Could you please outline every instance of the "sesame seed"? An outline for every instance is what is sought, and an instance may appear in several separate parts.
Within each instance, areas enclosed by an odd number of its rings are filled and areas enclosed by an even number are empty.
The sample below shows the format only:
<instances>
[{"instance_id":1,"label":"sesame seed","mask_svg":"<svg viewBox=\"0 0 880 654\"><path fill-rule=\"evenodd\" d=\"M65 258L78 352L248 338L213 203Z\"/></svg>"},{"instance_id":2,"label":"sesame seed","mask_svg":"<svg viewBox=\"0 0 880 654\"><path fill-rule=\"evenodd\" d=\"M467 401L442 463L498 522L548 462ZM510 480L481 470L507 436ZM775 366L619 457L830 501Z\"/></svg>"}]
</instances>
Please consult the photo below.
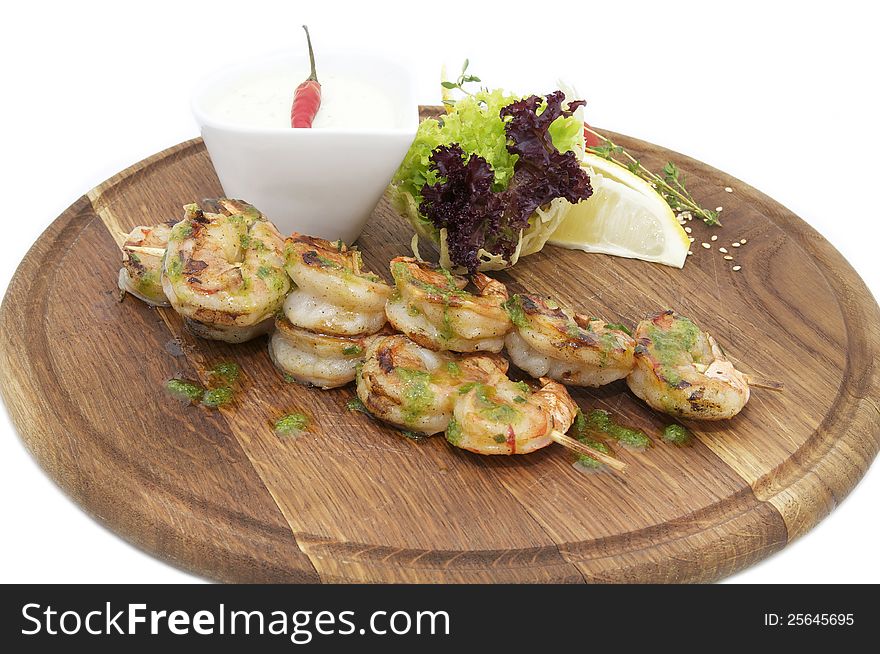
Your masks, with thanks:
<instances>
[{"instance_id":1,"label":"sesame seed","mask_svg":"<svg viewBox=\"0 0 880 654\"><path fill-rule=\"evenodd\" d=\"M695 238L693 237L689 237L689 242L693 243L695 240Z\"/></svg>"},{"instance_id":2,"label":"sesame seed","mask_svg":"<svg viewBox=\"0 0 880 654\"><path fill-rule=\"evenodd\" d=\"M718 206L717 208L716 206L716 212L720 212L724 209L723 208L722 206Z\"/></svg>"},{"instance_id":3,"label":"sesame seed","mask_svg":"<svg viewBox=\"0 0 880 654\"><path fill-rule=\"evenodd\" d=\"M729 261L733 260L733 257L729 255L723 257L724 259Z\"/></svg>"},{"instance_id":4,"label":"sesame seed","mask_svg":"<svg viewBox=\"0 0 880 654\"><path fill-rule=\"evenodd\" d=\"M736 248L740 247L742 245L738 242L733 242L731 245Z\"/></svg>"},{"instance_id":5,"label":"sesame seed","mask_svg":"<svg viewBox=\"0 0 880 654\"><path fill-rule=\"evenodd\" d=\"M685 232L689 234L692 233L692 228L688 227L685 227Z\"/></svg>"},{"instance_id":6,"label":"sesame seed","mask_svg":"<svg viewBox=\"0 0 880 654\"><path fill-rule=\"evenodd\" d=\"M738 265L734 266L732 268L733 271L737 271L741 270L742 267Z\"/></svg>"},{"instance_id":7,"label":"sesame seed","mask_svg":"<svg viewBox=\"0 0 880 654\"><path fill-rule=\"evenodd\" d=\"M734 190L730 187L725 187L724 191L725 190L728 193L732 193L733 191Z\"/></svg>"},{"instance_id":8,"label":"sesame seed","mask_svg":"<svg viewBox=\"0 0 880 654\"><path fill-rule=\"evenodd\" d=\"M688 256L692 256L693 254L693 252L692 251L688 251L687 254Z\"/></svg>"},{"instance_id":9,"label":"sesame seed","mask_svg":"<svg viewBox=\"0 0 880 654\"><path fill-rule=\"evenodd\" d=\"M747 240L745 239L741 239L740 242L742 244L746 244L747 242Z\"/></svg>"},{"instance_id":10,"label":"sesame seed","mask_svg":"<svg viewBox=\"0 0 880 654\"><path fill-rule=\"evenodd\" d=\"M711 247L711 245L709 243L705 242L703 242L702 245L705 249L710 249Z\"/></svg>"},{"instance_id":11,"label":"sesame seed","mask_svg":"<svg viewBox=\"0 0 880 654\"><path fill-rule=\"evenodd\" d=\"M726 248L722 247L720 249L719 247L719 252L724 253L722 254L727 254L728 252L728 250Z\"/></svg>"},{"instance_id":12,"label":"sesame seed","mask_svg":"<svg viewBox=\"0 0 880 654\"><path fill-rule=\"evenodd\" d=\"M714 242L715 241L717 241L718 237L717 235L712 235L710 240Z\"/></svg>"}]
</instances>

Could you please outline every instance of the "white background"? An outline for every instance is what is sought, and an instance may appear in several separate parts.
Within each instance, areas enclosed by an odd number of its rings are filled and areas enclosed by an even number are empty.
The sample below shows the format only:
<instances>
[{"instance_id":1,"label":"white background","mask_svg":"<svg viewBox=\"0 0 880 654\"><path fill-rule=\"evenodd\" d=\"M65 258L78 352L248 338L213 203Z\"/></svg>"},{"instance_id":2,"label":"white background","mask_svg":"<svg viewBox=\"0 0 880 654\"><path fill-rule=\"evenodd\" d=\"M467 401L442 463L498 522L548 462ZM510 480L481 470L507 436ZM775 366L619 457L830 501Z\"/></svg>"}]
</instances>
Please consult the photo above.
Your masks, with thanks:
<instances>
[{"instance_id":1,"label":"white background","mask_svg":"<svg viewBox=\"0 0 880 654\"><path fill-rule=\"evenodd\" d=\"M681 151L743 179L791 208L828 238L850 261L877 296L880 285L877 166L873 157L880 153L877 65L880 61L875 19L865 2L625 2L504 2L417 2L206 2L154 1L147 3L15 3L5 8L0 54L2 73L0 180L6 200L0 249L0 291L4 291L16 266L43 229L73 201L112 174L164 148L198 135L187 105L190 90L203 75L248 56L303 45L301 23L309 23L317 49L344 48L384 51L407 61L420 76L422 102L437 103L439 66L446 60L453 70L467 55L473 71L490 84L522 92L549 92L560 77L573 83L588 100L588 122ZM0 495L3 505L3 535L0 539L0 582L169 582L198 580L138 551L89 519L55 487L24 450L4 411L0 413ZM879 582L877 501L880 494L880 467L875 466L841 506L813 531L777 555L728 580L734 582Z\"/></svg>"}]
</instances>

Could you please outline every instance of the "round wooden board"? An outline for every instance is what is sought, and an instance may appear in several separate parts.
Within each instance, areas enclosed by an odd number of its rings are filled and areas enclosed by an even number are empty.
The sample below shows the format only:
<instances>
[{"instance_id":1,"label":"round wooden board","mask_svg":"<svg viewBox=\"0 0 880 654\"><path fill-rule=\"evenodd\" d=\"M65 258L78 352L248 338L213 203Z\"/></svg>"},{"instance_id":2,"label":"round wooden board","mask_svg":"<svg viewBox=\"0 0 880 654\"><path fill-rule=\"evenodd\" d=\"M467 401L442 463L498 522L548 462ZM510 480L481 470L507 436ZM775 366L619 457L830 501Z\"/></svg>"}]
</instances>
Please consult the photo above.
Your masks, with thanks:
<instances>
[{"instance_id":1,"label":"round wooden board","mask_svg":"<svg viewBox=\"0 0 880 654\"><path fill-rule=\"evenodd\" d=\"M152 310L129 296L120 304L115 282L120 259L115 238L132 226L178 217L184 203L222 194L201 140L186 142L129 168L84 196L53 222L23 260L3 300L0 337L0 383L12 417L30 451L54 480L97 519L146 551L198 574L225 581L344 582L676 582L717 580L778 550L821 520L864 474L880 445L877 359L880 346L880 310L861 279L823 238L785 208L736 179L688 158L621 135L620 141L652 168L673 159L686 174L692 192L705 206L723 205L724 228L716 231L692 221L697 243L719 234L711 251L696 246L684 270L548 247L499 277L516 289L551 294L585 312L632 323L651 311L671 307L697 320L752 372L786 383L784 393L758 389L740 416L720 424L691 424L697 441L680 449L659 440L646 452L619 451L629 468L625 475L579 473L570 454L556 445L523 457L482 457L449 447L442 437L416 443L361 414L345 410L354 390L319 391L285 383L269 361L264 338L238 347L195 339L171 310ZM166 397L162 382L175 375L204 379L205 370L219 360L235 360L244 368L243 390L230 409L184 408ZM382 201L360 242L368 265L388 279L387 260L409 251L409 227ZM655 436L669 420L648 409L619 384L572 393L582 408L600 406ZM312 416L313 432L294 441L276 438L268 422L294 409ZM743 270L735 273L716 248L742 238L749 242L734 253Z\"/></svg>"}]
</instances>

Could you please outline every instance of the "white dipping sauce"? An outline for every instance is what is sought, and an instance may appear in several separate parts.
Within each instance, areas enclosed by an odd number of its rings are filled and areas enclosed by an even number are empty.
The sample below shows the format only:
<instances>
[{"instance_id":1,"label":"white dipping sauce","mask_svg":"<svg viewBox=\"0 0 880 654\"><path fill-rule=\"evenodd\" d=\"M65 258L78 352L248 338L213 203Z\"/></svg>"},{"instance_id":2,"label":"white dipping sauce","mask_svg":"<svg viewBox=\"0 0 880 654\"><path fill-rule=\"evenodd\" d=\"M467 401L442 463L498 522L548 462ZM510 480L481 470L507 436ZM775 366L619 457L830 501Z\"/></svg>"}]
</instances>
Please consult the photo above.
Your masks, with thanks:
<instances>
[{"instance_id":1,"label":"white dipping sauce","mask_svg":"<svg viewBox=\"0 0 880 654\"><path fill-rule=\"evenodd\" d=\"M244 75L228 86L225 92L216 94L205 103L204 111L221 122L260 128L291 128L290 115L295 89L310 75L308 70L275 70ZM329 72L323 74L319 69L317 78L321 84L321 104L313 123L313 128L361 129L366 128L391 129L399 127L401 108L395 106L393 96L373 82L349 74Z\"/></svg>"}]
</instances>

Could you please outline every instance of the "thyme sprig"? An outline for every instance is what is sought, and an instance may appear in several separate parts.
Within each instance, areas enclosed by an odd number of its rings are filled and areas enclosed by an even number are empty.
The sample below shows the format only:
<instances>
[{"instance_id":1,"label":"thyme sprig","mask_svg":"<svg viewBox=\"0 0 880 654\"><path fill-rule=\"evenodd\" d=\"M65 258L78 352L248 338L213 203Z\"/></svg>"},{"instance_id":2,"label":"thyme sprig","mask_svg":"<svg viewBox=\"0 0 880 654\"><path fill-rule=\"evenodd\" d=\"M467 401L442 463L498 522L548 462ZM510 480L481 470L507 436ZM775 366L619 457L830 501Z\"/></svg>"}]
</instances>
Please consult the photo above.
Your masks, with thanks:
<instances>
[{"instance_id":1,"label":"thyme sprig","mask_svg":"<svg viewBox=\"0 0 880 654\"><path fill-rule=\"evenodd\" d=\"M662 176L651 171L644 166L624 148L614 143L608 138L588 127L584 127L587 131L603 141L601 146L587 146L587 151L624 167L634 174L651 184L666 201L674 211L689 211L694 215L700 218L709 226L721 226L718 212L700 207L686 188L684 175L674 163L668 161L662 171Z\"/></svg>"},{"instance_id":2,"label":"thyme sprig","mask_svg":"<svg viewBox=\"0 0 880 654\"><path fill-rule=\"evenodd\" d=\"M443 96L442 101L445 106L449 107L454 105L455 101L452 99L451 92L456 89L467 95L473 95L473 93L465 89L464 85L470 83L478 83L482 80L475 75L466 73L469 65L469 60L465 59L460 73L456 81L449 81L444 79L441 83L443 90ZM443 77L446 77L444 72Z\"/></svg>"}]
</instances>

